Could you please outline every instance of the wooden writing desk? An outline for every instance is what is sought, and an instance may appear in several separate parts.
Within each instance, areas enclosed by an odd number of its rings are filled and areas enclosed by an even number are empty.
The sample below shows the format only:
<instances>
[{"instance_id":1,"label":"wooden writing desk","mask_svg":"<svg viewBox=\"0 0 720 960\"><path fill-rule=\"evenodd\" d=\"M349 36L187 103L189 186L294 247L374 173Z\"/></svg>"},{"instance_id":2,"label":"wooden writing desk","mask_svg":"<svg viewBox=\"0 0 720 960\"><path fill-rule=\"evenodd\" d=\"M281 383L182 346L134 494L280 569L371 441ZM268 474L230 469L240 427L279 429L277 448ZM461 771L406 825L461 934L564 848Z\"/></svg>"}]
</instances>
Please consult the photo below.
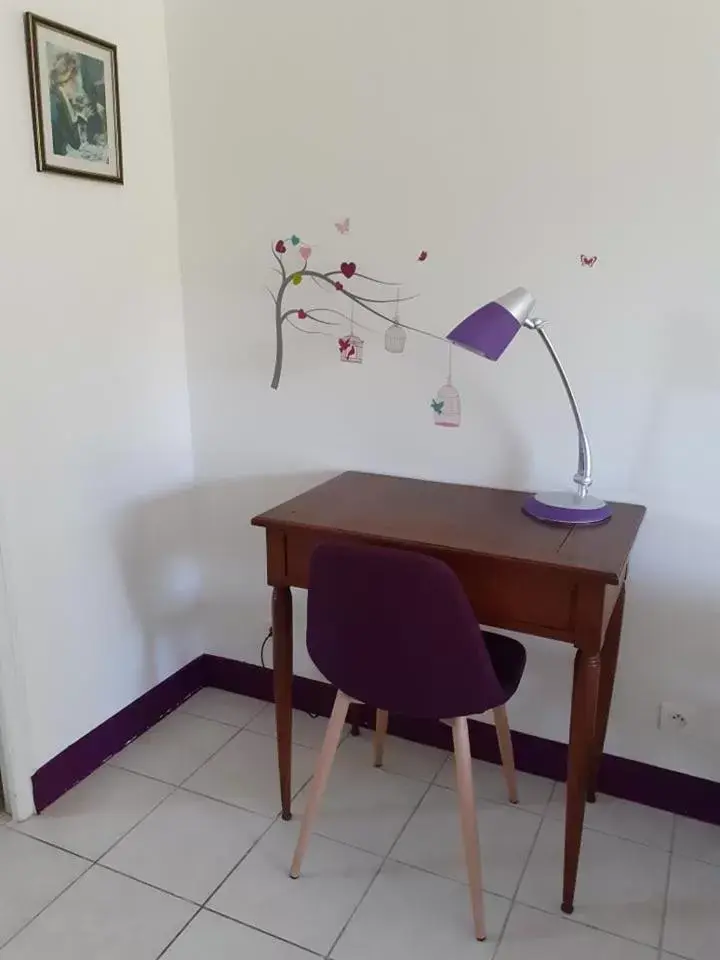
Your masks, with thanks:
<instances>
[{"instance_id":1,"label":"wooden writing desk","mask_svg":"<svg viewBox=\"0 0 720 960\"><path fill-rule=\"evenodd\" d=\"M542 636L576 647L568 757L564 872L562 908L572 913L586 800L594 800L596 775L605 740L621 632L628 558L646 509L640 506L615 503L612 520L598 527L560 527L541 524L521 514L524 493L348 472L252 520L252 524L266 529L268 583L274 588L272 606L275 701L282 815L285 820L291 817L291 752L293 652L291 587L307 588L310 557L318 543L334 538L405 547L442 558L457 573L481 624Z\"/></svg>"}]
</instances>

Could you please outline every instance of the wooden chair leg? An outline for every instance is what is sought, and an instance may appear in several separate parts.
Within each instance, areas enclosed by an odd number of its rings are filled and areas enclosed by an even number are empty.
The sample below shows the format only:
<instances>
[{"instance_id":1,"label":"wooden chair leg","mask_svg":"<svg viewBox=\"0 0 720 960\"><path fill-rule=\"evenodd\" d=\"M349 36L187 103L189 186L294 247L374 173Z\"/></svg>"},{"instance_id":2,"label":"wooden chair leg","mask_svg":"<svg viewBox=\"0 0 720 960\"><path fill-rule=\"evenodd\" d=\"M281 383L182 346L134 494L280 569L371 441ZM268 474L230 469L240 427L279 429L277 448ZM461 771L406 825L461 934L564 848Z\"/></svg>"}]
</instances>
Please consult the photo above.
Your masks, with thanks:
<instances>
[{"instance_id":1,"label":"wooden chair leg","mask_svg":"<svg viewBox=\"0 0 720 960\"><path fill-rule=\"evenodd\" d=\"M493 713L504 775L508 790L509 801L514 804L518 804L518 795L517 780L511 734L508 721L506 707L504 705L494 709Z\"/></svg>"},{"instance_id":2,"label":"wooden chair leg","mask_svg":"<svg viewBox=\"0 0 720 960\"><path fill-rule=\"evenodd\" d=\"M482 886L482 876L472 775L471 757L467 721L466 717L453 719L453 734L458 792L463 843L467 868L475 933L476 938L481 941L486 939Z\"/></svg>"},{"instance_id":3,"label":"wooden chair leg","mask_svg":"<svg viewBox=\"0 0 720 960\"><path fill-rule=\"evenodd\" d=\"M301 828L289 875L293 878L298 877L316 816L329 776L336 751L340 741L351 699L338 690L311 784L306 809L302 821Z\"/></svg>"},{"instance_id":4,"label":"wooden chair leg","mask_svg":"<svg viewBox=\"0 0 720 960\"><path fill-rule=\"evenodd\" d=\"M374 766L380 768L383 764L383 754L389 716L388 711L378 709L376 712L375 729L373 742L374 748Z\"/></svg>"}]
</instances>

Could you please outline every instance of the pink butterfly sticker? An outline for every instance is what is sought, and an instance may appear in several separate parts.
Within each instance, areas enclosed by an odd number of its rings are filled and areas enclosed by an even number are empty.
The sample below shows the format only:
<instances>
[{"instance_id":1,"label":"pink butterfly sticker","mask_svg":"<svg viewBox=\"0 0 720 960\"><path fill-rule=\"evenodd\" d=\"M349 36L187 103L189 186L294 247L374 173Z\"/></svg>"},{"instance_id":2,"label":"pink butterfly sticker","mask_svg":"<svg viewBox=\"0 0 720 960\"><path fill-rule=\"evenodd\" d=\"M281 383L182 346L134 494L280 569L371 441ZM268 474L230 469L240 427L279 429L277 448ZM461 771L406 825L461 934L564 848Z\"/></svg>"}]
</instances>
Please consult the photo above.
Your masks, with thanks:
<instances>
[{"instance_id":1,"label":"pink butterfly sticker","mask_svg":"<svg viewBox=\"0 0 720 960\"><path fill-rule=\"evenodd\" d=\"M334 224L338 232L343 235L349 233L350 229L350 219L351 218L347 217L343 220Z\"/></svg>"}]
</instances>

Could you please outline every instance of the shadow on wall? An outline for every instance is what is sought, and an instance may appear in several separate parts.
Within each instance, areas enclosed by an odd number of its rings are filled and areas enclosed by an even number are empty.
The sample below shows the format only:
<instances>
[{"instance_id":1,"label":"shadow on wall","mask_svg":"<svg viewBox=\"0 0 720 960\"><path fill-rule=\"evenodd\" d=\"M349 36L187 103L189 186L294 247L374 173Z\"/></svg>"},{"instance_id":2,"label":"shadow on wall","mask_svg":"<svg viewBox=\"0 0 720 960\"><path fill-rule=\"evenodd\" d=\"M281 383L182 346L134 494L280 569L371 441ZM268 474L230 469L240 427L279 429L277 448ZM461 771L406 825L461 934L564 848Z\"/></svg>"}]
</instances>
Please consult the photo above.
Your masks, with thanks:
<instances>
[{"instance_id":1,"label":"shadow on wall","mask_svg":"<svg viewBox=\"0 0 720 960\"><path fill-rule=\"evenodd\" d=\"M145 637L146 675L151 685L164 675L163 650L172 649L176 663L179 648L189 661L201 651L258 663L260 645L270 623L270 592L265 579L265 532L250 526L251 517L329 478L337 471L276 476L262 475L195 485L135 504L124 514L117 537L118 553L128 598ZM300 632L304 609L303 598L298 597L296 613ZM302 650L298 651L296 671L314 673L313 669L303 670Z\"/></svg>"}]
</instances>

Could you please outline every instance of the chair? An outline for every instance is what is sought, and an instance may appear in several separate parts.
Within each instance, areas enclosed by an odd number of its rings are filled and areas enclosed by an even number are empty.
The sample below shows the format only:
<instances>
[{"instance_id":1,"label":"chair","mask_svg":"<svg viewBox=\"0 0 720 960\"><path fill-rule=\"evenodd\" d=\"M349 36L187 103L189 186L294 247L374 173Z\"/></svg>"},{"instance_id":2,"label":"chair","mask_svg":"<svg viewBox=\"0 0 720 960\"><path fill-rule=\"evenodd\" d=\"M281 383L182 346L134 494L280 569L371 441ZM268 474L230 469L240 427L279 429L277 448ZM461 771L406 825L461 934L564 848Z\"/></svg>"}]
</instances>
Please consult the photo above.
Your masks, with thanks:
<instances>
[{"instance_id":1,"label":"chair","mask_svg":"<svg viewBox=\"0 0 720 960\"><path fill-rule=\"evenodd\" d=\"M486 936L483 907L481 867L473 790L467 717L493 709L503 767L511 802L518 802L512 746L505 705L517 688L525 667L526 649L512 638L481 631L459 580L445 563L429 556L390 548L331 543L319 546L311 557L307 625L307 647L314 664L338 690L313 779L289 876L297 879L351 702L368 704L377 709L374 741L375 765L382 765L384 739L390 712L416 718L452 719L461 826L476 938L483 941Z\"/></svg>"}]
</instances>

